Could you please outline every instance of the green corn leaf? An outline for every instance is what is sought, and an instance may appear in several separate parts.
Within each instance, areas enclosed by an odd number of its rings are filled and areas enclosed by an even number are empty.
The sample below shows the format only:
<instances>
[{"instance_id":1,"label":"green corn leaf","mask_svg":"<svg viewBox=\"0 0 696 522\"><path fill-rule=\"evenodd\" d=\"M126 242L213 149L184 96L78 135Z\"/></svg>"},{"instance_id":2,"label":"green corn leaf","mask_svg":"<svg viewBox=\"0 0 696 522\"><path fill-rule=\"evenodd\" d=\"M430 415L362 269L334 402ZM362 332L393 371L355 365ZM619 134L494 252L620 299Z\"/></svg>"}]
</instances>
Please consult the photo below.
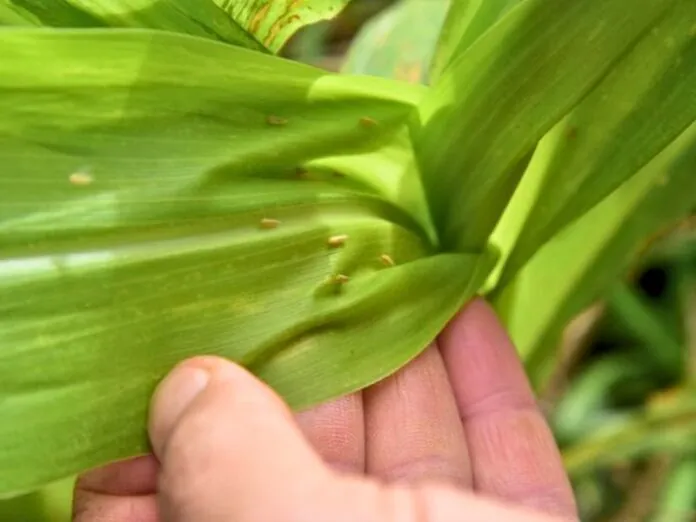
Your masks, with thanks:
<instances>
[{"instance_id":1,"label":"green corn leaf","mask_svg":"<svg viewBox=\"0 0 696 522\"><path fill-rule=\"evenodd\" d=\"M154 387L176 362L195 354L219 354L244 364L278 391L294 407L305 407L363 387L388 375L417 355L483 282L497 259L487 253L438 254L433 245L417 170L395 160L414 157L404 126L422 96L423 88L376 78L338 77L307 66L200 38L139 30L55 30L31 29L0 32L0 256L0 495L16 495L91 467L147 451L146 408ZM372 181L360 176L362 161L381 156L387 169Z\"/></svg>"},{"instance_id":2,"label":"green corn leaf","mask_svg":"<svg viewBox=\"0 0 696 522\"><path fill-rule=\"evenodd\" d=\"M434 221L439 231L442 245L446 250L465 251L479 248L486 243L515 189L537 142L575 106L617 63L638 38L657 24L666 11L680 0L638 0L627 10L625 0L525 0L512 9L463 53L455 57L420 107L422 129L416 133L416 148Z\"/></svg>"},{"instance_id":3,"label":"green corn leaf","mask_svg":"<svg viewBox=\"0 0 696 522\"><path fill-rule=\"evenodd\" d=\"M106 27L129 28L148 28L182 33L221 41L261 51L265 48L237 21L221 8L212 0L112 0L96 2L91 0L0 0L0 25L23 25L71 28L91 28Z\"/></svg>"},{"instance_id":4,"label":"green corn leaf","mask_svg":"<svg viewBox=\"0 0 696 522\"><path fill-rule=\"evenodd\" d=\"M438 78L455 57L463 53L498 20L521 0L457 0L452 2L439 38L431 72L432 78ZM449 5L450 0L446 0Z\"/></svg>"},{"instance_id":5,"label":"green corn leaf","mask_svg":"<svg viewBox=\"0 0 696 522\"><path fill-rule=\"evenodd\" d=\"M450 0L402 0L370 20L353 41L343 68L344 72L364 74L393 78L414 83L429 83L428 71Z\"/></svg>"},{"instance_id":6,"label":"green corn leaf","mask_svg":"<svg viewBox=\"0 0 696 522\"><path fill-rule=\"evenodd\" d=\"M696 120L696 1L680 0L666 17L661 20L610 73L602 82L553 132L557 137L555 149L546 164L541 186L534 190L535 194L520 191L519 198L528 200L527 204L531 209L508 260L502 277L503 283L514 275L545 241L609 194L636 173ZM518 215L512 221L519 221Z\"/></svg>"},{"instance_id":7,"label":"green corn leaf","mask_svg":"<svg viewBox=\"0 0 696 522\"><path fill-rule=\"evenodd\" d=\"M278 52L292 35L304 26L333 18L351 1L349 0L214 0L222 9L228 13L243 27L256 37L265 47L273 52Z\"/></svg>"},{"instance_id":8,"label":"green corn leaf","mask_svg":"<svg viewBox=\"0 0 696 522\"><path fill-rule=\"evenodd\" d=\"M494 301L527 365L532 380L539 385L552 363L552 358L559 333L567 321L604 293L611 283L624 269L645 238L656 231L683 218L690 213L696 202L696 125L694 124L636 175L578 220L560 233L540 250L507 287L494 295ZM553 142L540 144L539 157L549 148L553 151ZM535 180L531 176L523 181L534 186Z\"/></svg>"},{"instance_id":9,"label":"green corn leaf","mask_svg":"<svg viewBox=\"0 0 696 522\"><path fill-rule=\"evenodd\" d=\"M667 403L651 405L642 413L633 415L619 425L611 425L565 450L563 455L566 468L572 478L580 476L595 470L640 457L647 454L657 452L676 455L692 452L696 447L696 394L689 388L674 391L674 396L667 399Z\"/></svg>"},{"instance_id":10,"label":"green corn leaf","mask_svg":"<svg viewBox=\"0 0 696 522\"><path fill-rule=\"evenodd\" d=\"M350 0L315 0L299 2L295 0L112 0L104 1L82 0L0 0L0 25L27 25L72 28L86 28L105 27L158 29L213 39L261 51L277 52L293 34L306 25L331 18L338 14Z\"/></svg>"}]
</instances>

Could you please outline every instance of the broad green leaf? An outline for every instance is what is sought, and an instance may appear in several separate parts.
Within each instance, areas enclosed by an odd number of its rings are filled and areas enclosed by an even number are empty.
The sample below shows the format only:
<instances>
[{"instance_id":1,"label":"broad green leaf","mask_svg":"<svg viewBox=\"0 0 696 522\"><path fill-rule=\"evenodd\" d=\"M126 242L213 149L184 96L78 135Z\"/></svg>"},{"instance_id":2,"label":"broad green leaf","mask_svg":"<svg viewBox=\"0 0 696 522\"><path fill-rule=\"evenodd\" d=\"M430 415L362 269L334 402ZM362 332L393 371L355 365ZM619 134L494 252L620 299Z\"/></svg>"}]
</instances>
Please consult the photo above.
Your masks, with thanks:
<instances>
[{"instance_id":1,"label":"broad green leaf","mask_svg":"<svg viewBox=\"0 0 696 522\"><path fill-rule=\"evenodd\" d=\"M650 453L674 454L678 455L691 452L696 448L696 394L690 389L675 390L675 396L669 399L667 403L648 407L646 411L634 416L618 426L613 425L601 430L597 430L594 435L565 450L563 454L566 469L572 478L602 468Z\"/></svg>"},{"instance_id":2,"label":"broad green leaf","mask_svg":"<svg viewBox=\"0 0 696 522\"><path fill-rule=\"evenodd\" d=\"M679 0L638 0L627 10L625 0L525 0L513 9L452 62L420 107L421 129L416 131L416 148L432 213L444 249L456 251L476 250L486 243L516 187L532 152L541 138L572 109L623 56L639 37L658 23L664 13Z\"/></svg>"},{"instance_id":3,"label":"broad green leaf","mask_svg":"<svg viewBox=\"0 0 696 522\"><path fill-rule=\"evenodd\" d=\"M332 18L339 13L351 0L214 0L222 9L229 13L241 25L257 38L267 48L273 52L279 51L290 37L301 28L307 25Z\"/></svg>"},{"instance_id":4,"label":"broad green leaf","mask_svg":"<svg viewBox=\"0 0 696 522\"><path fill-rule=\"evenodd\" d=\"M437 254L421 213L425 205L414 168L391 168L375 181L359 177L350 164L383 149L408 156L404 126L422 95L422 88L376 78L338 77L307 66L207 40L159 32L117 30L101 31L41 30L0 31L0 160L4 167L0 183L0 477L0 495L19 494L81 470L147 451L146 407L155 385L177 361L195 354L219 354L244 364L277 390L294 407L304 407L359 389L387 376L417 355L483 282L496 259L487 253ZM332 173L328 165L348 167Z\"/></svg>"},{"instance_id":5,"label":"broad green leaf","mask_svg":"<svg viewBox=\"0 0 696 522\"><path fill-rule=\"evenodd\" d=\"M696 203L696 123L626 183L545 245L518 274L512 283L495 296L494 301L528 367L532 380L537 384L541 382L551 362L550 356L556 345L558 334L568 321L594 300L602 295L624 268L645 237L657 230L686 216ZM548 143L541 142L540 152L554 145L550 139ZM531 177L524 181L533 185L536 181Z\"/></svg>"},{"instance_id":6,"label":"broad green leaf","mask_svg":"<svg viewBox=\"0 0 696 522\"><path fill-rule=\"evenodd\" d=\"M82 0L0 0L0 25L27 25L72 28L92 28L105 27L158 29L213 39L257 50L264 50L263 46L233 18L212 0L110 0L106 1Z\"/></svg>"},{"instance_id":7,"label":"broad green leaf","mask_svg":"<svg viewBox=\"0 0 696 522\"><path fill-rule=\"evenodd\" d=\"M442 24L449 5L449 0L401 0L368 22L353 41L343 68L345 72L365 74L393 78L414 83L428 83L429 78L428 72Z\"/></svg>"},{"instance_id":8,"label":"broad green leaf","mask_svg":"<svg viewBox=\"0 0 696 522\"><path fill-rule=\"evenodd\" d=\"M511 278L545 241L596 204L636 173L696 120L696 3L691 0L679 0L669 14L656 25L565 120L553 131L558 137L552 156L547 162L541 186L531 194L520 192L519 198L528 199L531 209L506 265L503 280Z\"/></svg>"},{"instance_id":9,"label":"broad green leaf","mask_svg":"<svg viewBox=\"0 0 696 522\"><path fill-rule=\"evenodd\" d=\"M437 44L437 48L432 67L431 74L434 78L438 78L455 57L463 53L498 20L521 0L454 0L451 4ZM443 0L449 4L451 0Z\"/></svg>"}]
</instances>

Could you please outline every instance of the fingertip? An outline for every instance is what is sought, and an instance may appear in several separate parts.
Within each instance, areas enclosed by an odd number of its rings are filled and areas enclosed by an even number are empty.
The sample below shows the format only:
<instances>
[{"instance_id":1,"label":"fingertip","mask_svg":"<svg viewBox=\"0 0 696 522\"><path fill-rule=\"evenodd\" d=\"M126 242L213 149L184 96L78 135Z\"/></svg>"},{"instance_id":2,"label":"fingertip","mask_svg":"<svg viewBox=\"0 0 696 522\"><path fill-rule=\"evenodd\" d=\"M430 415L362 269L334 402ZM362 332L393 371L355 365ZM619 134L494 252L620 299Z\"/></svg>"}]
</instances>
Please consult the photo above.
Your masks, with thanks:
<instances>
[{"instance_id":1,"label":"fingertip","mask_svg":"<svg viewBox=\"0 0 696 522\"><path fill-rule=\"evenodd\" d=\"M504 328L493 306L483 297L478 296L473 298L466 304L449 324L447 328L458 328L462 327L473 328L490 333L495 332L505 334Z\"/></svg>"},{"instance_id":2,"label":"fingertip","mask_svg":"<svg viewBox=\"0 0 696 522\"><path fill-rule=\"evenodd\" d=\"M207 367L203 363L207 362L195 360L182 363L175 367L158 386L152 398L148 426L149 435L153 451L158 458L162 458L164 451L164 447L179 419L190 405L206 387L210 381L211 375Z\"/></svg>"},{"instance_id":3,"label":"fingertip","mask_svg":"<svg viewBox=\"0 0 696 522\"><path fill-rule=\"evenodd\" d=\"M149 435L153 451L158 458L162 457L167 441L182 415L209 387L217 390L224 389L223 394L231 400L235 395L251 398L259 396L261 401L274 402L278 405L284 406L270 388L241 366L224 358L216 356L197 356L179 363L160 383L152 396L148 426Z\"/></svg>"},{"instance_id":4,"label":"fingertip","mask_svg":"<svg viewBox=\"0 0 696 522\"><path fill-rule=\"evenodd\" d=\"M446 328L438 340L439 345L460 410L463 419L480 413L485 413L513 408L531 408L537 405L522 362L516 349L493 308L483 298L476 298L470 302Z\"/></svg>"},{"instance_id":5,"label":"fingertip","mask_svg":"<svg viewBox=\"0 0 696 522\"><path fill-rule=\"evenodd\" d=\"M218 520L215 514L224 513L236 520L263 520L269 510L276 518L286 509L312 497L306 489L314 489L325 482L326 468L305 440L287 405L271 388L241 366L216 357L199 357L180 364L164 380L153 396L150 424L152 444L161 466L158 487L162 517L168 520ZM265 500L272 494L278 505L269 505ZM298 478L297 483L288 481L288 477ZM255 513L263 513L262 518L254 518Z\"/></svg>"}]
</instances>

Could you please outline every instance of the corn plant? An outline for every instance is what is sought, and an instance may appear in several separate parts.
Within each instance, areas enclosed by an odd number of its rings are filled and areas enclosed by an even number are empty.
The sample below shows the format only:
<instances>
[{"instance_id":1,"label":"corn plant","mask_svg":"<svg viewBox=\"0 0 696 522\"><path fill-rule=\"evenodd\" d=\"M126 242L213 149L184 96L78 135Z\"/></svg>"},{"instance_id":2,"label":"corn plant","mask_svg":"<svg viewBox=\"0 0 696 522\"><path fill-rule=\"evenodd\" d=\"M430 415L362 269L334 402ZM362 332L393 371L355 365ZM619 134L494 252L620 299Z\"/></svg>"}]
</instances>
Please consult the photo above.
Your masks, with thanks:
<instances>
[{"instance_id":1,"label":"corn plant","mask_svg":"<svg viewBox=\"0 0 696 522\"><path fill-rule=\"evenodd\" d=\"M15 497L95 466L148 452L145 424L149 394L174 363L196 354L219 354L243 364L280 393L293 408L304 408L367 386L398 370L424 349L462 305L478 293L494 301L538 385L552 369L557 338L566 322L604 290L647 236L685 216L696 204L696 2L687 0L595 0L468 0L444 5L431 48L414 67L376 77L355 59L362 46L381 51L368 30L357 42L343 73L332 73L276 56L290 36L303 26L336 15L348 0L165 0L62 1L0 0L0 351L0 496ZM430 0L407 0L395 15L422 14Z\"/></svg>"}]
</instances>

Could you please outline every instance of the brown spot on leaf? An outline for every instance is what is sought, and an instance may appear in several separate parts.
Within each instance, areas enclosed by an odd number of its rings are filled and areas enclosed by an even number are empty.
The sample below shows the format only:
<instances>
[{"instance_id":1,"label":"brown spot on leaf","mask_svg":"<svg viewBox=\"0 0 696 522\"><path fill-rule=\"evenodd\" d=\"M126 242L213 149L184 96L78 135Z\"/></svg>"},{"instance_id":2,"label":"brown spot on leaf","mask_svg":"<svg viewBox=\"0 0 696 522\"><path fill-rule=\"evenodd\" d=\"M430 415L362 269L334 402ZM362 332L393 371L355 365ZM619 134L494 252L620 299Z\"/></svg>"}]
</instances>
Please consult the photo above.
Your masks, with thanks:
<instances>
[{"instance_id":1,"label":"brown spot on leaf","mask_svg":"<svg viewBox=\"0 0 696 522\"><path fill-rule=\"evenodd\" d=\"M278 219L263 218L260 222L260 224L261 228L268 229L273 229L277 228L280 224L281 223Z\"/></svg>"},{"instance_id":2,"label":"brown spot on leaf","mask_svg":"<svg viewBox=\"0 0 696 522\"><path fill-rule=\"evenodd\" d=\"M328 240L328 245L331 247L339 247L344 245L348 238L348 235L344 234L340 234L340 235L331 236Z\"/></svg>"},{"instance_id":3,"label":"brown spot on leaf","mask_svg":"<svg viewBox=\"0 0 696 522\"><path fill-rule=\"evenodd\" d=\"M267 116L266 120L269 125L276 126L283 126L288 124L288 119L284 118L274 115L271 115Z\"/></svg>"},{"instance_id":4,"label":"brown spot on leaf","mask_svg":"<svg viewBox=\"0 0 696 522\"><path fill-rule=\"evenodd\" d=\"M258 33L261 24L268 12L270 7L270 2L267 2L256 12L250 23L249 28L252 33Z\"/></svg>"},{"instance_id":5,"label":"brown spot on leaf","mask_svg":"<svg viewBox=\"0 0 696 522\"><path fill-rule=\"evenodd\" d=\"M338 274L334 276L333 277L333 282L340 285L344 284L348 282L350 278L346 275L342 274Z\"/></svg>"},{"instance_id":6,"label":"brown spot on leaf","mask_svg":"<svg viewBox=\"0 0 696 522\"><path fill-rule=\"evenodd\" d=\"M79 171L74 173L69 176L69 180L72 185L79 186L86 186L91 185L94 181L93 176L86 172Z\"/></svg>"}]
</instances>

